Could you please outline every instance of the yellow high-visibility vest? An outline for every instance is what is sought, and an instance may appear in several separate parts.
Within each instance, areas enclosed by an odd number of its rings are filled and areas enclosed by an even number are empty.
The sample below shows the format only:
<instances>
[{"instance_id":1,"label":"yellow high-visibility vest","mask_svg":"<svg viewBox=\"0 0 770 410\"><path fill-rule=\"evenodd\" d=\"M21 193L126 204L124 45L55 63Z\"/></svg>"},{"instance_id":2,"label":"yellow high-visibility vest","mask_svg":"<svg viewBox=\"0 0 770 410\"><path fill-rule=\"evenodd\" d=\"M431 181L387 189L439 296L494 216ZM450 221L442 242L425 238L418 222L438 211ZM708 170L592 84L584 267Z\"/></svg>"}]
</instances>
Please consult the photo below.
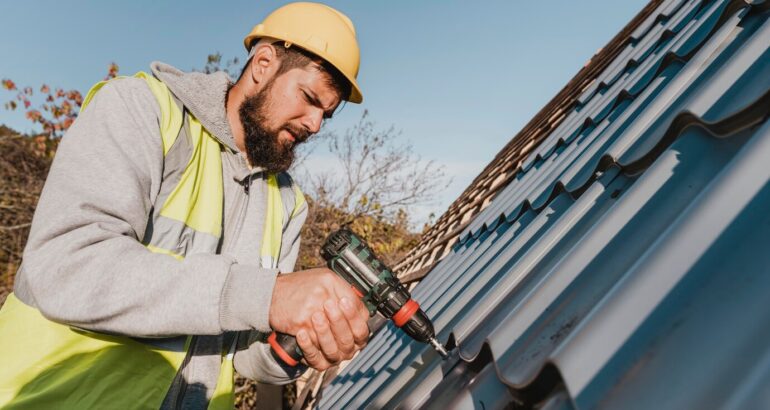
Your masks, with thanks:
<instances>
[{"instance_id":1,"label":"yellow high-visibility vest","mask_svg":"<svg viewBox=\"0 0 770 410\"><path fill-rule=\"evenodd\" d=\"M48 320L36 309L27 305L11 294L0 311L0 408L46 408L69 409L104 408L159 408L183 362L190 344L190 336L176 349L163 348L127 337L108 335L77 329ZM148 74L141 72L134 76L144 79L157 100L161 110L160 127L164 158L175 144L187 144L173 149L185 149L188 155L175 157L190 158L184 164L169 164L167 157L165 166L184 170L179 181L165 197L159 197L150 220L155 227L150 238L144 238L145 245L150 251L183 259L187 253L216 253L221 236L223 207L222 144L205 129L196 118L179 107L165 84ZM276 268L280 253L283 221L283 205L277 178L274 174L267 177L267 210L260 257L264 268ZM222 351L222 364L215 391L208 409L232 409L234 404L233 355L236 347L234 341ZM295 184L295 200L293 217L305 200ZM100 82L91 89L84 100L83 110L94 95L106 82ZM177 138L184 125L188 138Z\"/></svg>"}]
</instances>

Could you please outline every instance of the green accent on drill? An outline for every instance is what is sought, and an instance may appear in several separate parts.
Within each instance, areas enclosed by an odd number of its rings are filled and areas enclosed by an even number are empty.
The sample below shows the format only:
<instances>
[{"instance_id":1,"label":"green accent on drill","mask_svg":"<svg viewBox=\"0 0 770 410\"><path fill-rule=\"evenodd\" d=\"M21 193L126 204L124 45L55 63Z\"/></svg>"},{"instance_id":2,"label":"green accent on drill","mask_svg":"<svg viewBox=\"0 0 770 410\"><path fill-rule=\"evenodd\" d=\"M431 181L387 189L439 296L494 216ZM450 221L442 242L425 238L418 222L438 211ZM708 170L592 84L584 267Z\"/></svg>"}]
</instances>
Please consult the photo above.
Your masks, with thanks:
<instances>
[{"instance_id":1,"label":"green accent on drill","mask_svg":"<svg viewBox=\"0 0 770 410\"><path fill-rule=\"evenodd\" d=\"M355 253L358 258L363 261L368 261L371 268L377 273L378 283L390 279L397 280L391 271L383 264L377 258L366 245L359 240L357 236L350 236L351 242L348 246L349 250ZM354 279L365 288L369 287L369 291L363 296L362 301L369 312L370 316L374 315L377 311L377 303L374 299L374 295L373 290L376 284L373 284L371 287L359 277L354 275ZM345 264L344 260L340 257L336 257L329 261L333 270L336 265ZM348 267L351 272L356 270L352 267Z\"/></svg>"}]
</instances>

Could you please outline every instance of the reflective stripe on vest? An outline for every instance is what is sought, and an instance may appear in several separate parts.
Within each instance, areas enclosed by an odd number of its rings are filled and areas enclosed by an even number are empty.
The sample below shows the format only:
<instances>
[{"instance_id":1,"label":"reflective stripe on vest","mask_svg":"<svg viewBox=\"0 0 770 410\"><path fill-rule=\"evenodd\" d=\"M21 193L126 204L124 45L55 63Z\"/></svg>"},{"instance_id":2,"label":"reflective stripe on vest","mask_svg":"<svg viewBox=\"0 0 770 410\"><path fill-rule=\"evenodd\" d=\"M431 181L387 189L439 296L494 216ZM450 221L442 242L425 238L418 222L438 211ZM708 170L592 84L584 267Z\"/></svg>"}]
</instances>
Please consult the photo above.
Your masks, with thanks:
<instances>
[{"instance_id":1,"label":"reflective stripe on vest","mask_svg":"<svg viewBox=\"0 0 770 410\"><path fill-rule=\"evenodd\" d=\"M159 408L181 366L189 346L190 338L176 349L140 342L131 338L105 335L71 328L45 319L39 311L23 303L11 293L0 311L0 352L3 364L0 374L0 407L67 408ZM185 116L164 83L145 73L138 73L136 77L144 79L158 102L161 112L160 125L165 167L180 170L163 181L155 209L148 225L149 236L142 241L150 251L183 259L187 253L216 253L221 236L223 194L221 144L191 115ZM264 267L275 268L280 255L283 221L283 207L279 184L275 174L267 177L267 210L260 256ZM232 409L234 404L233 381L233 355L236 347L234 341L223 353L218 382L208 409ZM304 196L293 183L295 204L290 216L294 217L304 202ZM83 110L104 83L100 82L91 89L84 100Z\"/></svg>"}]
</instances>

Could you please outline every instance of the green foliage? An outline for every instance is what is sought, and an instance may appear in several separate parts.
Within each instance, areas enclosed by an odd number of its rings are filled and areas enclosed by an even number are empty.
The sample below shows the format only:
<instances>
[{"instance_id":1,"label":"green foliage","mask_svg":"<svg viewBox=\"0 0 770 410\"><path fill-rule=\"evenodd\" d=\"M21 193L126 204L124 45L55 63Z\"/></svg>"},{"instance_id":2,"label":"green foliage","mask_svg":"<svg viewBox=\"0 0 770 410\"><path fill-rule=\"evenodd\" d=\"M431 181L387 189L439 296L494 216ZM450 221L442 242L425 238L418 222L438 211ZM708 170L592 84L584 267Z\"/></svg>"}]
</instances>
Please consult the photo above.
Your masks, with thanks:
<instances>
[{"instance_id":1,"label":"green foliage","mask_svg":"<svg viewBox=\"0 0 770 410\"><path fill-rule=\"evenodd\" d=\"M328 235L344 226L351 229L363 238L375 253L388 265L392 267L414 246L418 243L420 235L411 231L409 227L409 219L407 213L403 210L399 210L393 219L385 219L370 215L359 215L355 217L348 211L336 206L321 203L308 196L309 214L302 232L302 245L297 265L298 270L322 266L324 263L318 252Z\"/></svg>"}]
</instances>

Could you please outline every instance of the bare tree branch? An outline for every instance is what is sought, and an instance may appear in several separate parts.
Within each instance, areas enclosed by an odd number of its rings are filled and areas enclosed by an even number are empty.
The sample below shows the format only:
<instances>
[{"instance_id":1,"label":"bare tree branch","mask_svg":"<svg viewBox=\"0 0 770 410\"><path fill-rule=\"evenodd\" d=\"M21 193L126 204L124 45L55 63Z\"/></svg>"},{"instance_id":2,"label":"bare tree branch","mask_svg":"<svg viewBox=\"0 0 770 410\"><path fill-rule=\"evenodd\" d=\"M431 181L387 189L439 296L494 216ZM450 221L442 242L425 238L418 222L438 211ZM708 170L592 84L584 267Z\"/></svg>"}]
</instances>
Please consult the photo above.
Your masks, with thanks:
<instances>
[{"instance_id":1,"label":"bare tree branch","mask_svg":"<svg viewBox=\"0 0 770 410\"><path fill-rule=\"evenodd\" d=\"M0 226L0 231L10 231L17 230L30 227L32 223L23 223L25 224L20 224L9 226Z\"/></svg>"},{"instance_id":2,"label":"bare tree branch","mask_svg":"<svg viewBox=\"0 0 770 410\"><path fill-rule=\"evenodd\" d=\"M334 206L345 211L353 218L364 216L370 216L387 219L393 218L400 209L431 203L438 193L450 184L443 167L432 161L423 161L421 157L413 153L412 144L398 142L399 133L393 126L386 128L377 128L375 123L369 119L369 113L365 111L358 123L341 134L328 133L323 137L327 142L329 152L333 155L340 170L336 175L330 172L313 174L305 177L306 182L311 188L310 194L321 204Z\"/></svg>"}]
</instances>

